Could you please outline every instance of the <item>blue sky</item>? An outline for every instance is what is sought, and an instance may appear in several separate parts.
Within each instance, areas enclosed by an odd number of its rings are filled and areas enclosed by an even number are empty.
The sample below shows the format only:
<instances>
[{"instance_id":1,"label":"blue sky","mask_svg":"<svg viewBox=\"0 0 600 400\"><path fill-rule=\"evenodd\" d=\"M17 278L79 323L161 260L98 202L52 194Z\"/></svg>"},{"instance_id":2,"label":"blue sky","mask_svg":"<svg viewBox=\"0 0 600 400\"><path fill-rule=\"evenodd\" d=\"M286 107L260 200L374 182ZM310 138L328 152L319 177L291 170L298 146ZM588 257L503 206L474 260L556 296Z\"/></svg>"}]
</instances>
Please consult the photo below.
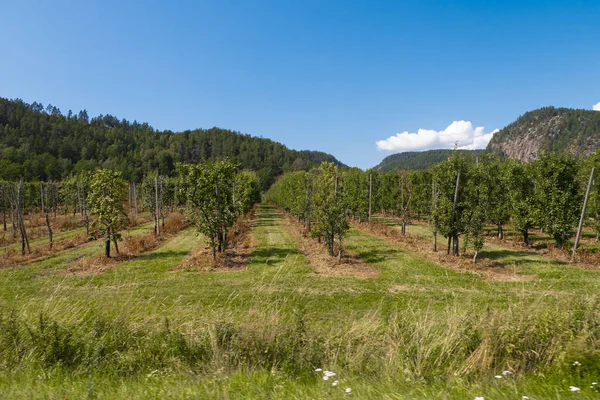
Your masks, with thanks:
<instances>
[{"instance_id":1,"label":"blue sky","mask_svg":"<svg viewBox=\"0 0 600 400\"><path fill-rule=\"evenodd\" d=\"M526 111L548 105L591 109L600 99L600 1L340 1L326 0L143 2L115 1L3 1L0 31L0 96L57 105L62 111L86 109L90 115L110 114L131 120L146 121L158 129L181 130L217 126L278 140L291 148L328 151L347 164L366 168L376 165L385 155L408 148L447 147L454 137L472 141L506 125Z\"/></svg>"}]
</instances>

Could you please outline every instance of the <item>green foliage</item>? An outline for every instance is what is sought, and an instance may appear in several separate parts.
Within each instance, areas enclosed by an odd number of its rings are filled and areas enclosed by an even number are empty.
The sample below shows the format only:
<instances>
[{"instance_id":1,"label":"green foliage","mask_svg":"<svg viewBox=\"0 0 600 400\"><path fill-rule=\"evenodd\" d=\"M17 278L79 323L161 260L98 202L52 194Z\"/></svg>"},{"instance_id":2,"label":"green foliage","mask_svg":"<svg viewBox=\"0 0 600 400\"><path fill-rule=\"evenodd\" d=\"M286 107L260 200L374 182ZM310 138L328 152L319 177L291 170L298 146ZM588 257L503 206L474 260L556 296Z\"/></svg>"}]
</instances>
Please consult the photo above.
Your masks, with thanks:
<instances>
[{"instance_id":1,"label":"green foliage","mask_svg":"<svg viewBox=\"0 0 600 400\"><path fill-rule=\"evenodd\" d=\"M534 165L536 218L547 233L553 237L558 248L561 248L570 237L570 230L577 224L582 202L582 195L581 186L578 180L578 163L574 158L567 156L560 156L552 154L544 154Z\"/></svg>"},{"instance_id":2,"label":"green foliage","mask_svg":"<svg viewBox=\"0 0 600 400\"><path fill-rule=\"evenodd\" d=\"M396 170L426 170L431 168L437 164L447 160L455 151L465 155L474 160L477 155L480 155L485 151L481 150L458 150L437 149L418 152L404 152L390 155L384 158L374 169L383 172L388 172Z\"/></svg>"},{"instance_id":3,"label":"green foliage","mask_svg":"<svg viewBox=\"0 0 600 400\"><path fill-rule=\"evenodd\" d=\"M313 197L314 207L313 216L313 226L312 235L319 237L324 237L331 256L335 254L335 241L337 237L339 251L341 251L343 237L349 228L346 218L348 214L343 188L340 184L338 168L332 163L323 162L319 168L310 171L314 176L315 185Z\"/></svg>"},{"instance_id":4,"label":"green foliage","mask_svg":"<svg viewBox=\"0 0 600 400\"><path fill-rule=\"evenodd\" d=\"M68 177L72 172L92 171L100 167L108 168L120 171L127 180L139 182L143 176L155 171L164 176L175 174L175 163L196 163L203 160L232 159L243 168L258 172L262 190L266 190L282 172L294 170L305 170L326 160L341 165L333 156L320 152L290 150L281 144L270 140L219 128L189 130L181 133L156 130L146 123L132 122L109 115L102 115L90 119L85 110L77 114L70 113L65 116L55 107L42 107L40 103L27 104L20 100L11 100L0 98L0 179L16 180L23 176L25 180L57 180Z\"/></svg>"},{"instance_id":5,"label":"green foliage","mask_svg":"<svg viewBox=\"0 0 600 400\"><path fill-rule=\"evenodd\" d=\"M115 245L120 238L118 231L128 223L127 214L124 208L124 203L127 199L127 183L122 177L120 172L104 169L97 171L92 175L90 185L90 192L88 198L90 209L90 213L98 217L92 224L99 229L100 234L106 236L106 256L110 258L110 241L113 240Z\"/></svg>"},{"instance_id":6,"label":"green foliage","mask_svg":"<svg viewBox=\"0 0 600 400\"><path fill-rule=\"evenodd\" d=\"M516 161L512 161L507 164L508 174L508 195L513 226L523 237L523 241L526 246L530 245L529 240L528 231L533 228L536 222L535 201L535 184L533 170L535 164L522 164Z\"/></svg>"},{"instance_id":7,"label":"green foliage","mask_svg":"<svg viewBox=\"0 0 600 400\"><path fill-rule=\"evenodd\" d=\"M192 222L201 234L203 234L209 239L214 259L217 253L225 250L227 230L232 226L236 219L237 215L233 199L233 187L236 171L236 165L227 160L214 161L208 161L198 164L178 164L177 168L180 178L179 188L182 198L186 199ZM245 188L237 188L243 191Z\"/></svg>"},{"instance_id":8,"label":"green foliage","mask_svg":"<svg viewBox=\"0 0 600 400\"><path fill-rule=\"evenodd\" d=\"M253 206L261 201L260 184L258 176L255 172L244 170L237 174L234 181L233 195L234 199L234 208L244 215L251 210Z\"/></svg>"},{"instance_id":9,"label":"green foliage","mask_svg":"<svg viewBox=\"0 0 600 400\"><path fill-rule=\"evenodd\" d=\"M341 173L333 163L324 162L317 168L313 169L307 173L303 172L296 172L283 175L273 186L266 195L266 199L275 203L289 211L305 224L306 228L314 237L323 238L331 255L335 254L336 244L338 251L342 251L342 239L349 228L346 218L350 212L348 205L354 200L350 196L352 186L345 186L352 182L358 171L348 171L351 179L346 181L347 175Z\"/></svg>"}]
</instances>

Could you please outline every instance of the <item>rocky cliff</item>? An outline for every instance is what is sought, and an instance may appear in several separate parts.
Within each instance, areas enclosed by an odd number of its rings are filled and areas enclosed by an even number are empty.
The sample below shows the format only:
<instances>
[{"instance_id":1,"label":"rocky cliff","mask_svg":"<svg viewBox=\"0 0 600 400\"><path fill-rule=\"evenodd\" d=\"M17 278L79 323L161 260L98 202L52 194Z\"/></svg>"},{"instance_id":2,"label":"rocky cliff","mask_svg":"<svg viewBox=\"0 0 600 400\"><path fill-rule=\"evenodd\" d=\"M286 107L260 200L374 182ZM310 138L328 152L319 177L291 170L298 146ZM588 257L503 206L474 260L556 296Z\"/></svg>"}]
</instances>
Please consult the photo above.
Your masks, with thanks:
<instances>
[{"instance_id":1,"label":"rocky cliff","mask_svg":"<svg viewBox=\"0 0 600 400\"><path fill-rule=\"evenodd\" d=\"M589 155L600 147L600 112L590 110L547 107L528 112L509 125L496 133L488 145L486 150L494 152L512 159L527 161L537 158L540 152L565 152L578 155Z\"/></svg>"}]
</instances>

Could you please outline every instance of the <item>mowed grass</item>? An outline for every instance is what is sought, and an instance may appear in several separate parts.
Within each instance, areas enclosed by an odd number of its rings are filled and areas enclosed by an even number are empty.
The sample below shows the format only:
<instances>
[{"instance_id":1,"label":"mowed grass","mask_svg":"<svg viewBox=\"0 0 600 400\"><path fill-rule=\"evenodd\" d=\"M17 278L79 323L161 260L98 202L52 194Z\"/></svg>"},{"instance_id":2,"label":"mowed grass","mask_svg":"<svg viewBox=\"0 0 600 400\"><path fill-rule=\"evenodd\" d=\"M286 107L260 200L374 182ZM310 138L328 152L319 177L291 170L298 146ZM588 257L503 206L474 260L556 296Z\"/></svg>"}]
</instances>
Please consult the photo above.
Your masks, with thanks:
<instances>
[{"instance_id":1,"label":"mowed grass","mask_svg":"<svg viewBox=\"0 0 600 400\"><path fill-rule=\"evenodd\" d=\"M206 242L191 229L186 229L154 250L97 275L73 276L59 274L73 259L102 250L97 243L59 254L34 264L0 271L0 305L2 309L0 329L0 398L373 398L406 399L424 398L471 399L478 395L490 399L553 398L599 398L590 385L600 379L600 307L598 297L600 274L536 257L516 256L518 272L535 276L535 280L519 282L487 282L477 274L449 271L374 236L351 229L344 244L381 271L379 278L316 275L281 222L283 216L272 207L261 205L253 231L257 244L246 270L204 272L193 270L172 270L188 254ZM334 387L313 369L322 368L337 372L338 386ZM579 393L569 392L569 385L583 389ZM514 374L502 376L504 369Z\"/></svg>"}]
</instances>

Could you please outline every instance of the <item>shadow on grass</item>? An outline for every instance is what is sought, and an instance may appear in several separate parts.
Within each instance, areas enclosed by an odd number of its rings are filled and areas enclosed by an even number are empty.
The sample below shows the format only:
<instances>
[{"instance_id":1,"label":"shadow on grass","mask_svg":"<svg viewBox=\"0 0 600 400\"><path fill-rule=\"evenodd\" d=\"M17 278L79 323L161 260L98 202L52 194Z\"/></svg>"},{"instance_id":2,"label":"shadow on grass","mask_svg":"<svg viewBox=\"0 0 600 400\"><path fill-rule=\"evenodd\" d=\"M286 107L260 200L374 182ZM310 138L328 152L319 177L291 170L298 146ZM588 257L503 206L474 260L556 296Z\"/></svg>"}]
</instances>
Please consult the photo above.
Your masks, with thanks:
<instances>
[{"instance_id":1,"label":"shadow on grass","mask_svg":"<svg viewBox=\"0 0 600 400\"><path fill-rule=\"evenodd\" d=\"M134 259L136 261L150 262L162 260L166 260L177 257L184 257L189 254L189 251L179 251L167 250L169 251L164 251L152 253L147 254L139 256Z\"/></svg>"},{"instance_id":2,"label":"shadow on grass","mask_svg":"<svg viewBox=\"0 0 600 400\"><path fill-rule=\"evenodd\" d=\"M567 263L561 261L552 259L544 260L538 255L522 251L507 249L500 249L496 250L481 250L480 255L481 259L499 260L501 264L522 264L534 262L547 262L552 264L563 265Z\"/></svg>"},{"instance_id":3,"label":"shadow on grass","mask_svg":"<svg viewBox=\"0 0 600 400\"><path fill-rule=\"evenodd\" d=\"M254 250L251 255L252 259L262 259L259 261L269 264L274 264L282 262L287 256L292 255L300 255L299 251L293 249L281 248L269 247L271 248L263 248Z\"/></svg>"},{"instance_id":4,"label":"shadow on grass","mask_svg":"<svg viewBox=\"0 0 600 400\"><path fill-rule=\"evenodd\" d=\"M397 256L401 251L396 249L392 249L384 250L375 249L368 251L358 252L358 254L361 258L370 263L376 263L388 260L390 257Z\"/></svg>"}]
</instances>

